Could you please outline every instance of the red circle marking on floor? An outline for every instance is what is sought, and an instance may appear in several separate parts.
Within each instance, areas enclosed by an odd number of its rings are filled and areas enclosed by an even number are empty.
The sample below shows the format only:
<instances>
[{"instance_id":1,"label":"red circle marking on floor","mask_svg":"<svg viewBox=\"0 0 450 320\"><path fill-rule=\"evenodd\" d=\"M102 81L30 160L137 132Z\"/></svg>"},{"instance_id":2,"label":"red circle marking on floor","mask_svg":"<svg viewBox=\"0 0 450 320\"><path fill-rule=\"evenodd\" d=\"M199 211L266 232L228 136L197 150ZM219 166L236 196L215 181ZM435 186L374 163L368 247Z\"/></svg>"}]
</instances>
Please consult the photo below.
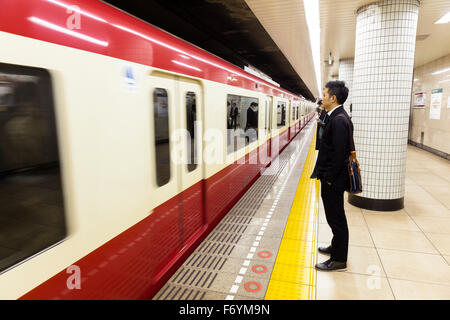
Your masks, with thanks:
<instances>
[{"instance_id":1,"label":"red circle marking on floor","mask_svg":"<svg viewBox=\"0 0 450 320\"><path fill-rule=\"evenodd\" d=\"M268 251L260 251L259 253L258 251L258 256L261 258L270 258L272 255L272 253Z\"/></svg>"},{"instance_id":2,"label":"red circle marking on floor","mask_svg":"<svg viewBox=\"0 0 450 320\"><path fill-rule=\"evenodd\" d=\"M251 292L256 292L260 291L262 287L260 283L256 282L249 282L245 283L244 287L246 291ZM253 289L249 287L251 286L255 286L257 287Z\"/></svg>"},{"instance_id":3,"label":"red circle marking on floor","mask_svg":"<svg viewBox=\"0 0 450 320\"><path fill-rule=\"evenodd\" d=\"M256 273L263 273L267 272L267 267L263 265L255 265L254 267L253 265L252 271Z\"/></svg>"}]
</instances>

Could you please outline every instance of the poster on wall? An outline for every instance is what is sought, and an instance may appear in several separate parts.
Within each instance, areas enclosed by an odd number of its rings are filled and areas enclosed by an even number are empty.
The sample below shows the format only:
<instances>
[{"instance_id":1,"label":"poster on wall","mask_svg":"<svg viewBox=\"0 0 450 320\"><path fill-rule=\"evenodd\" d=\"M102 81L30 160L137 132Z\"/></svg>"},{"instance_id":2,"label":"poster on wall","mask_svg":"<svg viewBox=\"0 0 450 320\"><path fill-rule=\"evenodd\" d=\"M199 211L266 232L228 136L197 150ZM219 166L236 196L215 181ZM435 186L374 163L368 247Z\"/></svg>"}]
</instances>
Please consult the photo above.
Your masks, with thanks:
<instances>
[{"instance_id":1,"label":"poster on wall","mask_svg":"<svg viewBox=\"0 0 450 320\"><path fill-rule=\"evenodd\" d=\"M413 108L418 108L422 109L425 108L426 94L425 92L416 92L414 96L414 104Z\"/></svg>"},{"instance_id":2,"label":"poster on wall","mask_svg":"<svg viewBox=\"0 0 450 320\"><path fill-rule=\"evenodd\" d=\"M442 94L443 90L441 87L440 89L436 89L432 90L431 96L430 109L430 119L440 119L440 114L442 102Z\"/></svg>"}]
</instances>

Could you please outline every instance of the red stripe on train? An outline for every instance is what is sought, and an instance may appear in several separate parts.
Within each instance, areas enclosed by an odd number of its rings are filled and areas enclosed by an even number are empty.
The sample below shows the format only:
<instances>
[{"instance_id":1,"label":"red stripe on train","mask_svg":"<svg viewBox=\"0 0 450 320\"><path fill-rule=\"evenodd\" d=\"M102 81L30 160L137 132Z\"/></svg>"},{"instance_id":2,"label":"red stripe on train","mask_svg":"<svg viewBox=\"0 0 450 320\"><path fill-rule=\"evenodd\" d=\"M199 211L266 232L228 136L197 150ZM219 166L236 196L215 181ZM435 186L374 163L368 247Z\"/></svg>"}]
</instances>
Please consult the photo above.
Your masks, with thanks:
<instances>
[{"instance_id":1,"label":"red stripe on train","mask_svg":"<svg viewBox=\"0 0 450 320\"><path fill-rule=\"evenodd\" d=\"M248 73L241 69L187 42L99 1L85 0L0 0L2 10L0 10L0 31L6 32L61 45L120 59L191 76L278 96L282 93L286 96L300 101L300 98L290 93ZM74 15L78 15L80 24L73 23ZM78 7L69 11L74 6Z\"/></svg>"},{"instance_id":2,"label":"red stripe on train","mask_svg":"<svg viewBox=\"0 0 450 320\"><path fill-rule=\"evenodd\" d=\"M70 276L65 269L24 295L20 299L142 299L151 299L202 241L242 196L260 175L260 170L265 164L250 164L250 159L257 156L258 150L253 150L246 158L243 164L234 163L208 179L198 183L154 209L152 214L98 248L73 264L79 267L81 272L81 289L68 289L67 282ZM280 150L285 149L287 142L280 142ZM179 214L180 205L188 209ZM267 144L260 147L267 151ZM299 128L292 138L299 132ZM276 156L278 152L272 152Z\"/></svg>"}]
</instances>

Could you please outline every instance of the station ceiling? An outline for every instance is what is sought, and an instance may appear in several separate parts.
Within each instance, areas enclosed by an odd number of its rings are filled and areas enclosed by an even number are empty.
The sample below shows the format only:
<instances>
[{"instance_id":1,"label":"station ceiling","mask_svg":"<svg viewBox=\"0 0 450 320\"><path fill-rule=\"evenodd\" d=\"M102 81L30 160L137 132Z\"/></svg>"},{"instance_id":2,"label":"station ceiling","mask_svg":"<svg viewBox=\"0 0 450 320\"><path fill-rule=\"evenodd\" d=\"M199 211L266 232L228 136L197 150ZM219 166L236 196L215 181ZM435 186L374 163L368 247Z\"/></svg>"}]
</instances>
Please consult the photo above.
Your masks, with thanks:
<instances>
[{"instance_id":1,"label":"station ceiling","mask_svg":"<svg viewBox=\"0 0 450 320\"><path fill-rule=\"evenodd\" d=\"M320 0L320 7L321 41L322 81L326 82L333 76L338 75L339 67L339 60L343 60L347 58L354 58L355 47L357 11L359 8L375 1L371 0ZM444 24L436 24L434 23L450 10L450 0L420 0L419 12L417 29L414 68L416 68L446 55L450 54L450 23ZM327 62L330 51L332 55L333 64L329 66Z\"/></svg>"},{"instance_id":2,"label":"station ceiling","mask_svg":"<svg viewBox=\"0 0 450 320\"><path fill-rule=\"evenodd\" d=\"M251 65L269 76L283 88L311 100L315 99L317 92L314 82L312 87L309 81L305 83L291 63L263 26L244 0L229 0L225 1L215 0L129 0L125 1L117 0L103 0L114 6L197 46L241 68L247 65ZM309 49L309 37L306 41Z\"/></svg>"}]
</instances>

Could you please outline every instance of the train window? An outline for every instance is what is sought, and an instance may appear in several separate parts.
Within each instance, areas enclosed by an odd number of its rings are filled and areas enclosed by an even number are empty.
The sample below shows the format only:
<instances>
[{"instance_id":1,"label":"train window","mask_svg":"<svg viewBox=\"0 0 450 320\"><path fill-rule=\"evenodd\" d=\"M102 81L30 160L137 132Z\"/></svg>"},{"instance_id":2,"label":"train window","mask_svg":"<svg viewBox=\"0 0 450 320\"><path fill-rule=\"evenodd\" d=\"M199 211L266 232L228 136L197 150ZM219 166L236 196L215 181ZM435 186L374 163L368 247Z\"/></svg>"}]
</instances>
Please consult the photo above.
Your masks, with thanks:
<instances>
[{"instance_id":1,"label":"train window","mask_svg":"<svg viewBox=\"0 0 450 320\"><path fill-rule=\"evenodd\" d=\"M299 118L299 108L297 104L296 109L296 120L300 119Z\"/></svg>"},{"instance_id":2,"label":"train window","mask_svg":"<svg viewBox=\"0 0 450 320\"><path fill-rule=\"evenodd\" d=\"M168 95L166 90L161 88L155 88L153 94L154 118L155 148L156 172L156 181L158 186L163 186L169 182L171 173L170 168L170 155L169 132L169 110Z\"/></svg>"},{"instance_id":3,"label":"train window","mask_svg":"<svg viewBox=\"0 0 450 320\"><path fill-rule=\"evenodd\" d=\"M231 153L240 149L247 144L257 140L258 136L258 109L259 99L255 98L235 95L227 95L227 152Z\"/></svg>"},{"instance_id":4,"label":"train window","mask_svg":"<svg viewBox=\"0 0 450 320\"><path fill-rule=\"evenodd\" d=\"M284 102L279 101L278 103L277 110L277 128L281 128L285 126L286 124L286 103Z\"/></svg>"},{"instance_id":5,"label":"train window","mask_svg":"<svg viewBox=\"0 0 450 320\"><path fill-rule=\"evenodd\" d=\"M186 97L186 127L189 134L187 137L187 167L189 172L195 170L197 166L197 152L195 132L196 112L196 96L194 92L187 92Z\"/></svg>"},{"instance_id":6,"label":"train window","mask_svg":"<svg viewBox=\"0 0 450 320\"><path fill-rule=\"evenodd\" d=\"M4 271L16 264L52 246L64 239L67 234L63 197L57 134L55 118L51 78L49 72L45 69L5 64L0 63L0 202L0 272Z\"/></svg>"},{"instance_id":7,"label":"train window","mask_svg":"<svg viewBox=\"0 0 450 320\"><path fill-rule=\"evenodd\" d=\"M291 109L292 115L292 120L295 120L295 108L293 105Z\"/></svg>"},{"instance_id":8,"label":"train window","mask_svg":"<svg viewBox=\"0 0 450 320\"><path fill-rule=\"evenodd\" d=\"M267 135L270 129L270 114L269 101L266 100L265 103L265 134Z\"/></svg>"},{"instance_id":9,"label":"train window","mask_svg":"<svg viewBox=\"0 0 450 320\"><path fill-rule=\"evenodd\" d=\"M269 116L268 114L269 120L269 130L272 130L273 126L272 124L273 112L273 100L271 100L273 99L269 100Z\"/></svg>"}]
</instances>

